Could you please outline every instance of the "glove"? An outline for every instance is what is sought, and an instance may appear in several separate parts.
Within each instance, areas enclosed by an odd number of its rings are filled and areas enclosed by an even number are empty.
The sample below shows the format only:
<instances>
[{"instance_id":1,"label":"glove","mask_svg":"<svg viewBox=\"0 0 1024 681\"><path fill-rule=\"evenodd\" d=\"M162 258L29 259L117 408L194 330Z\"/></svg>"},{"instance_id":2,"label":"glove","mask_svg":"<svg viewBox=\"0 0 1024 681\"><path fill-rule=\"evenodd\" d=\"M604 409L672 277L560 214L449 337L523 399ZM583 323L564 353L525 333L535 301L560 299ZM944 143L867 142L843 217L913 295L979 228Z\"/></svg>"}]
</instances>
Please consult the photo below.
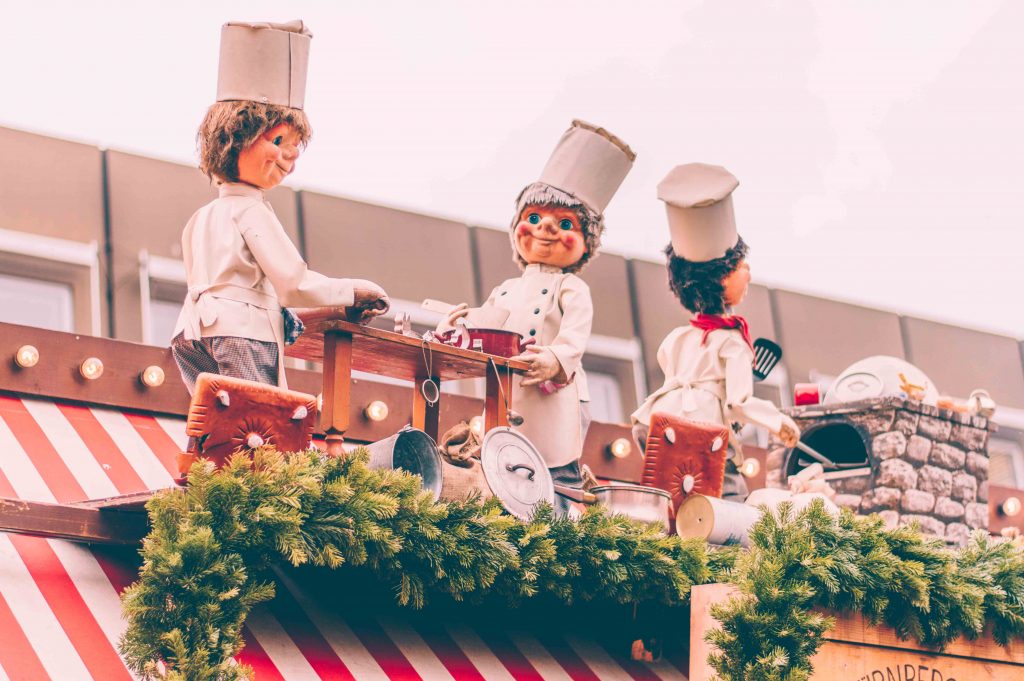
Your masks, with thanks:
<instances>
[{"instance_id":1,"label":"glove","mask_svg":"<svg viewBox=\"0 0 1024 681\"><path fill-rule=\"evenodd\" d=\"M449 331L455 329L455 324L458 319L463 318L468 314L469 308L468 303L461 303L453 308L436 326L435 331L438 335Z\"/></svg>"},{"instance_id":2,"label":"glove","mask_svg":"<svg viewBox=\"0 0 1024 681\"><path fill-rule=\"evenodd\" d=\"M790 448L795 447L800 438L800 429L790 417L783 415L783 423L777 435L784 445Z\"/></svg>"},{"instance_id":3,"label":"glove","mask_svg":"<svg viewBox=\"0 0 1024 681\"><path fill-rule=\"evenodd\" d=\"M390 307L390 301L385 291L378 285L369 280L353 280L354 290L354 301L352 306L346 308L346 317L351 321L364 324L369 322L373 317L386 313Z\"/></svg>"},{"instance_id":4,"label":"glove","mask_svg":"<svg viewBox=\"0 0 1024 681\"><path fill-rule=\"evenodd\" d=\"M558 359L549 348L530 346L521 354L510 359L527 362L531 366L525 373L521 386L528 386L538 385L550 379L557 383L564 383L568 381Z\"/></svg>"}]
</instances>

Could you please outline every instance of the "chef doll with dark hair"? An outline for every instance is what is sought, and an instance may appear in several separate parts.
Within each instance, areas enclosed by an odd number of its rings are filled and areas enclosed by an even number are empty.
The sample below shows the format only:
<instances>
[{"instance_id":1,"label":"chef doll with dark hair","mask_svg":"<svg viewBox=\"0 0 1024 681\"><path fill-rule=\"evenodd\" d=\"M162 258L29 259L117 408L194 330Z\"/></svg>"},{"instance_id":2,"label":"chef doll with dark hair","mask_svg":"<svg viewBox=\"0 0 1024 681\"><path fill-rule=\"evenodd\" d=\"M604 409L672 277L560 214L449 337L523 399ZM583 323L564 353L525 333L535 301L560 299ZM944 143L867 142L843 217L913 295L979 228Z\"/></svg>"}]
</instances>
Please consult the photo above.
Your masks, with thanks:
<instances>
[{"instance_id":1,"label":"chef doll with dark hair","mask_svg":"<svg viewBox=\"0 0 1024 681\"><path fill-rule=\"evenodd\" d=\"M366 280L331 278L309 270L263 193L281 183L292 171L312 132L303 108L311 34L300 20L284 24L231 22L222 26L217 101L209 108L199 130L200 167L217 185L218 197L198 210L188 222L181 237L188 291L175 331L171 349L190 393L200 372L207 372L284 386L285 318L289 318L292 333L300 326L284 307L336 306L365 311L366 317L386 311L389 302L382 288Z\"/></svg>"},{"instance_id":2,"label":"chef doll with dark hair","mask_svg":"<svg viewBox=\"0 0 1024 681\"><path fill-rule=\"evenodd\" d=\"M588 286L576 275L598 252L604 227L603 212L633 165L635 154L621 140L602 128L575 119L563 135L538 180L524 188L517 198L510 234L514 257L524 273L495 287L482 307L508 311L503 327L536 342L517 358L530 364L529 370L515 381L515 408L525 420L518 428L538 449L557 483L578 487L582 485L580 459L589 416L586 378L581 363L592 328L593 306ZM471 312L464 303L456 308L437 328L441 332ZM564 515L569 503L557 496L556 511Z\"/></svg>"},{"instance_id":3,"label":"chef doll with dark hair","mask_svg":"<svg viewBox=\"0 0 1024 681\"><path fill-rule=\"evenodd\" d=\"M673 330L661 344L656 357L666 378L664 385L650 396L631 417L636 438L644 447L652 414L663 412L691 421L725 425L749 423L764 427L790 447L799 439L799 428L771 402L753 396L753 349L746 321L731 311L745 296L751 278L747 258L748 248L737 231L731 195L739 181L723 167L698 163L676 166L658 186L658 198L666 203L671 240L666 249L670 288L691 316L687 323ZM739 478L728 474L724 493L745 492L744 485L730 491L730 479L735 486ZM732 464L726 471L736 471Z\"/></svg>"}]
</instances>

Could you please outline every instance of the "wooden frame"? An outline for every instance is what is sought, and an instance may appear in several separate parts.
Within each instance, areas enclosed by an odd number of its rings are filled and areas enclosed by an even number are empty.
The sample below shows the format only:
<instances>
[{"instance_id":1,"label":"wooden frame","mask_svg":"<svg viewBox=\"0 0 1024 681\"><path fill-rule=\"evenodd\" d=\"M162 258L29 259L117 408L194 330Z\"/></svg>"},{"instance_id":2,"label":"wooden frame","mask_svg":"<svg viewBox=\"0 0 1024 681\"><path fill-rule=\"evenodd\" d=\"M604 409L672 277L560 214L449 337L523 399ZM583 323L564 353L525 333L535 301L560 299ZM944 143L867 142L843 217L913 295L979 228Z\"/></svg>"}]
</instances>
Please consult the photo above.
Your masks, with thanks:
<instances>
[{"instance_id":1,"label":"wooden frame","mask_svg":"<svg viewBox=\"0 0 1024 681\"><path fill-rule=\"evenodd\" d=\"M287 350L287 356L324 363L323 405L321 415L321 426L326 436L328 453L342 454L342 444L350 423L352 371L360 371L413 381L412 400L412 425L438 441L442 381L486 377L485 428L508 425L507 413L512 407L512 374L529 368L524 362L453 347L371 327L363 326L339 319L343 312L332 307L298 311L306 327L300 339ZM437 388L437 399L427 400L426 387L431 380Z\"/></svg>"}]
</instances>

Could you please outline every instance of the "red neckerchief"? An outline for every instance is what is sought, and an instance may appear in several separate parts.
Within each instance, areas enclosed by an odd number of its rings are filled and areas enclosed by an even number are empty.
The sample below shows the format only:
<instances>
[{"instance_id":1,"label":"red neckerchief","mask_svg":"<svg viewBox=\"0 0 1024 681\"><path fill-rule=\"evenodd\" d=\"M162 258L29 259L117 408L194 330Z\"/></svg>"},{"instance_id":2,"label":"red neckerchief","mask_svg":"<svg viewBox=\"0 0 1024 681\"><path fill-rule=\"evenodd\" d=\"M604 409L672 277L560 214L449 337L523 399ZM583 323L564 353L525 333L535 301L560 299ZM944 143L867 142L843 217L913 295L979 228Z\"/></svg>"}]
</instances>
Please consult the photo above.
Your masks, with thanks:
<instances>
[{"instance_id":1,"label":"red neckerchief","mask_svg":"<svg viewBox=\"0 0 1024 681\"><path fill-rule=\"evenodd\" d=\"M739 329L744 340L751 348L753 348L747 322L742 316L736 315L719 315L699 314L690 319L690 324L694 327L703 330L702 345L706 345L708 336L711 331L719 329Z\"/></svg>"}]
</instances>

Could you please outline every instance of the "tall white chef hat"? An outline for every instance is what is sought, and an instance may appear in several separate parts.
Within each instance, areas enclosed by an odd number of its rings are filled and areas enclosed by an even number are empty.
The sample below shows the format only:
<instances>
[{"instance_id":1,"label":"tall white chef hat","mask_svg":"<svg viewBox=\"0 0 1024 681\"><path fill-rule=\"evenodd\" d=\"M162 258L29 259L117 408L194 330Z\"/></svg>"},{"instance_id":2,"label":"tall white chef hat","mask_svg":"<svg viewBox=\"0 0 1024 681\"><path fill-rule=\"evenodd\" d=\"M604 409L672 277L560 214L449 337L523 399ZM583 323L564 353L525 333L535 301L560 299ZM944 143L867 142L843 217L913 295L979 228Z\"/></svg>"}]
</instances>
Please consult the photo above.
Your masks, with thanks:
<instances>
[{"instance_id":1,"label":"tall white chef hat","mask_svg":"<svg viewBox=\"0 0 1024 681\"><path fill-rule=\"evenodd\" d=\"M739 184L738 180L724 167L700 163L676 165L658 185L658 198L666 203L672 247L675 254L692 262L705 262L724 256L726 252L737 244L739 237L737 231L731 194Z\"/></svg>"},{"instance_id":2,"label":"tall white chef hat","mask_svg":"<svg viewBox=\"0 0 1024 681\"><path fill-rule=\"evenodd\" d=\"M542 172L539 181L575 197L590 209L599 215L603 213L631 168L636 155L624 142L603 128L578 120L573 120L571 126L562 136Z\"/></svg>"},{"instance_id":3,"label":"tall white chef hat","mask_svg":"<svg viewBox=\"0 0 1024 681\"><path fill-rule=\"evenodd\" d=\"M228 22L222 26L217 94L217 101L253 101L299 109L303 109L310 46L312 35L300 19L285 23L256 22Z\"/></svg>"}]
</instances>

